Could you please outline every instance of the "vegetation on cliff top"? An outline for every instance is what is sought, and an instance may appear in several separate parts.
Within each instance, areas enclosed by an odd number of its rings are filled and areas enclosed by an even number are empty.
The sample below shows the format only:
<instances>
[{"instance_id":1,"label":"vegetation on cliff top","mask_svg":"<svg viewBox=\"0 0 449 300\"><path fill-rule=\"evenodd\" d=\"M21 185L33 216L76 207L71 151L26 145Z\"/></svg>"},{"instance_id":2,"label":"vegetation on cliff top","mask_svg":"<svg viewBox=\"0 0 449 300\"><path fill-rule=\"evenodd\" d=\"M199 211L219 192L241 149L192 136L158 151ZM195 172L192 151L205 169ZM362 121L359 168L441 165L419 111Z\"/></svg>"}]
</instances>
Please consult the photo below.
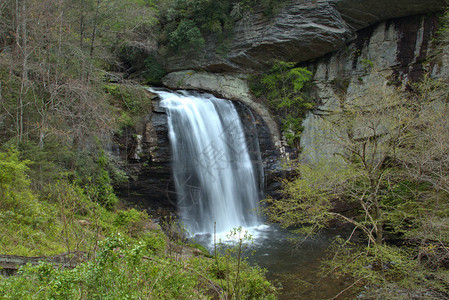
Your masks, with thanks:
<instances>
[{"instance_id":1,"label":"vegetation on cliff top","mask_svg":"<svg viewBox=\"0 0 449 300\"><path fill-rule=\"evenodd\" d=\"M223 1L203 0L181 0L165 1L163 0L158 2L160 6L160 19L162 27L160 38L161 43L163 46L160 51L161 55L170 54L175 54L182 51L198 51L204 48L206 39L209 38L208 42L215 44L217 54L225 55L228 47L231 42L233 32L236 22L246 18L251 11L258 10L262 11L267 16L272 16L284 1L262 0L227 0Z\"/></svg>"}]
</instances>

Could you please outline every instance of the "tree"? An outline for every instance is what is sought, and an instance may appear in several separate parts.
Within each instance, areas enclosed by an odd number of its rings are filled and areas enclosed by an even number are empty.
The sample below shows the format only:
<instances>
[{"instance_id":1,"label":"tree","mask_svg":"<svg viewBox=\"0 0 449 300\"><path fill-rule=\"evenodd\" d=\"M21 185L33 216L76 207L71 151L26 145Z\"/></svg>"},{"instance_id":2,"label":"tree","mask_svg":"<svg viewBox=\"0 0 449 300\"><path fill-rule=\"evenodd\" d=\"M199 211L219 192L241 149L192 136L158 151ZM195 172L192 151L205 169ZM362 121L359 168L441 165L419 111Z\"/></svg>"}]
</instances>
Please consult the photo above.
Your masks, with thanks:
<instances>
[{"instance_id":1,"label":"tree","mask_svg":"<svg viewBox=\"0 0 449 300\"><path fill-rule=\"evenodd\" d=\"M297 194L294 187L297 183L300 186L309 185L311 195L319 196L321 200L317 202L315 197L307 196L302 198L303 203L314 207L321 205L321 209L312 209L312 213L323 214L323 208L326 217L321 219L328 220L331 216L336 216L352 224L364 232L369 243L382 244L385 207L382 201L391 192L390 187L397 179L392 175L391 170L413 120L416 108L412 101L393 88L384 85L380 86L372 86L367 90L360 89L354 98L342 102L340 108L325 120L324 131L326 135L322 140L332 140L336 151L333 158L316 162L310 166L300 166L297 178L292 182L286 182L288 195ZM331 201L337 199L358 204L363 211L363 218L351 218L332 212ZM324 169L326 174L320 171ZM306 217L303 223L307 223Z\"/></svg>"},{"instance_id":2,"label":"tree","mask_svg":"<svg viewBox=\"0 0 449 300\"><path fill-rule=\"evenodd\" d=\"M18 151L14 147L5 152L0 152L0 208L4 209L19 206L22 201L29 201L34 198L29 189L30 181L26 174L28 167L29 161L20 161Z\"/></svg>"},{"instance_id":3,"label":"tree","mask_svg":"<svg viewBox=\"0 0 449 300\"><path fill-rule=\"evenodd\" d=\"M24 0L24 1L11 0L2 3L0 7L0 32L2 36L0 43L0 78L2 79L0 113L4 126L3 139L13 139L18 143L37 140L40 148L44 148L45 140L53 136L60 138L61 142L79 145L78 141L84 138L93 136L104 137L110 134L113 121L112 110L103 89L105 68L118 69L120 64L118 54L126 44L149 51L154 45L152 35L145 34L155 21L152 1L137 0L121 1L88 0L78 1L63 0L51 1Z\"/></svg>"},{"instance_id":4,"label":"tree","mask_svg":"<svg viewBox=\"0 0 449 300\"><path fill-rule=\"evenodd\" d=\"M295 179L283 182L283 196L280 200L268 199L267 211L270 218L284 226L296 228L296 232L310 234L328 225L330 221L336 219L352 225L353 231L346 239L338 238L332 253L333 258L325 263L336 274L354 277L354 285L373 284L378 287L371 291L392 297L395 289L405 293L423 293L427 291L448 291L441 284L447 274L442 265L438 265L441 271L434 280L430 280L429 274L435 275L428 262L438 257L440 261L449 257L447 250L448 237L443 228L447 228L448 209L447 192L442 189L447 177L447 138L441 135L447 134L447 102L443 105L441 99L432 103L422 94L415 96L386 85L386 81L372 79L367 90L362 86L355 88L354 96L341 101L340 108L324 118L323 140L331 139L335 146L334 155L306 165L299 165ZM345 213L334 211L334 201L341 201L356 209ZM390 240L400 240L401 248Z\"/></svg>"}]
</instances>

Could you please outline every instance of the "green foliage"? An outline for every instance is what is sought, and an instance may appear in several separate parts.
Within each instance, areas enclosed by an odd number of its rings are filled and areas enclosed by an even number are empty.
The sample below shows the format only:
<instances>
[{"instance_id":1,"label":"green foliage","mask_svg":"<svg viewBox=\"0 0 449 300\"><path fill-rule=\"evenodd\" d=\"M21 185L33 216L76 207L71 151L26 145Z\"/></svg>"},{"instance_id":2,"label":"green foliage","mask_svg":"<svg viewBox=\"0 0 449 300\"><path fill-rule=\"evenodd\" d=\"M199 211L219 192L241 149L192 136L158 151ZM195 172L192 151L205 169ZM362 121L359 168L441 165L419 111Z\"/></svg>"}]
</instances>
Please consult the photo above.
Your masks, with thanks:
<instances>
[{"instance_id":1,"label":"green foliage","mask_svg":"<svg viewBox=\"0 0 449 300\"><path fill-rule=\"evenodd\" d=\"M120 135L127 130L134 128L142 116L150 112L152 107L152 102L146 91L143 87L124 82L121 84L115 84L111 83L104 86L104 90L109 96L109 101L114 107L116 111L116 120L115 132Z\"/></svg>"},{"instance_id":2,"label":"green foliage","mask_svg":"<svg viewBox=\"0 0 449 300\"><path fill-rule=\"evenodd\" d=\"M128 210L123 210L118 213L114 221L114 224L120 226L126 226L132 223L139 221L140 217L140 213L136 210L134 209L130 209Z\"/></svg>"},{"instance_id":3,"label":"green foliage","mask_svg":"<svg viewBox=\"0 0 449 300\"><path fill-rule=\"evenodd\" d=\"M255 96L259 97L266 94L269 107L278 114L282 122L282 129L289 145L299 145L299 141L302 130L302 121L305 113L314 107L314 103L306 97L302 91L305 86L312 78L312 73L304 68L296 67L294 62L275 61L271 69L268 73L259 76L253 77L250 83L251 89Z\"/></svg>"},{"instance_id":4,"label":"green foliage","mask_svg":"<svg viewBox=\"0 0 449 300\"><path fill-rule=\"evenodd\" d=\"M230 1L195 0L174 0L171 8L166 12L165 17L168 21L178 21L177 24L181 24L183 22L188 21L192 23L191 27L195 26L200 30L206 33L213 33L220 34L229 29L232 19L228 16L230 8Z\"/></svg>"},{"instance_id":5,"label":"green foliage","mask_svg":"<svg viewBox=\"0 0 449 300\"><path fill-rule=\"evenodd\" d=\"M170 47L175 50L182 49L189 49L194 48L192 49L199 50L205 47L205 41L201 34L200 29L196 25L194 21L190 20L182 20L178 25L175 31L170 34Z\"/></svg>"},{"instance_id":6,"label":"green foliage","mask_svg":"<svg viewBox=\"0 0 449 300\"><path fill-rule=\"evenodd\" d=\"M33 197L29 188L30 186L30 181L26 174L29 169L28 164L29 166L30 161L21 161L19 158L19 152L13 146L6 153L0 153L0 193L2 201L1 202L2 207L8 208L20 203L22 199L29 202Z\"/></svg>"},{"instance_id":7,"label":"green foliage","mask_svg":"<svg viewBox=\"0 0 449 300\"><path fill-rule=\"evenodd\" d=\"M167 236L160 230L152 230L150 231L145 233L140 239L144 242L147 247L147 251L151 251L150 252L160 256L164 254L167 248Z\"/></svg>"},{"instance_id":8,"label":"green foliage","mask_svg":"<svg viewBox=\"0 0 449 300\"><path fill-rule=\"evenodd\" d=\"M332 258L324 262L322 272L327 273L331 270L332 274L337 277L351 277L357 279L355 288L360 288L365 285L369 289L364 291L377 298L402 299L413 295L422 298L426 293L426 289L432 285L427 278L424 271L416 260L410 259L414 254L412 249L408 247L399 247L383 245L375 245L363 246L343 240L342 238L337 238L334 242L332 249Z\"/></svg>"},{"instance_id":9,"label":"green foliage","mask_svg":"<svg viewBox=\"0 0 449 300\"><path fill-rule=\"evenodd\" d=\"M35 299L35 294L44 299L58 297L75 299L87 297L104 298L128 298L133 299L154 297L163 299L198 298L200 290L196 289L197 275L184 270L172 260L154 257L150 257L151 253L146 250L147 246L145 242L131 242L122 235L118 234L105 239L101 244L96 260L92 262L83 263L72 269L56 269L51 265L43 263L36 266L26 266L21 270L19 275L6 279L0 279L0 291L5 297L27 299Z\"/></svg>"},{"instance_id":10,"label":"green foliage","mask_svg":"<svg viewBox=\"0 0 449 300\"><path fill-rule=\"evenodd\" d=\"M361 62L362 67L366 70L368 71L369 70L373 68L374 64L371 60L367 59L362 59Z\"/></svg>"},{"instance_id":11,"label":"green foliage","mask_svg":"<svg viewBox=\"0 0 449 300\"><path fill-rule=\"evenodd\" d=\"M37 196L32 190L30 186L31 181L26 173L29 169L27 165L31 162L20 160L18 151L14 148L10 148L7 152L0 152L0 226L2 229L0 233L0 252L5 253L10 253L13 251L19 254L28 253L29 249L33 251L38 252L48 247L53 250L60 249L52 240L46 240L47 233L53 234L56 213L54 208L46 204L39 201Z\"/></svg>"},{"instance_id":12,"label":"green foliage","mask_svg":"<svg viewBox=\"0 0 449 300\"><path fill-rule=\"evenodd\" d=\"M166 74L166 72L161 62L160 62L156 59L154 55L149 55L144 61L145 70L144 74L146 82L146 83L151 84L159 83L164 75Z\"/></svg>"},{"instance_id":13,"label":"green foliage","mask_svg":"<svg viewBox=\"0 0 449 300\"><path fill-rule=\"evenodd\" d=\"M205 44L205 37L208 36L217 42L216 53L222 56L226 56L231 40L235 22L243 17L246 12L252 11L256 8L261 9L267 17L274 14L279 5L280 1L266 0L219 1L207 0L176 0L169 3L168 7L162 12L163 34L162 36L166 36L166 40L162 43L168 43L174 53L188 49L201 50Z\"/></svg>"},{"instance_id":14,"label":"green foliage","mask_svg":"<svg viewBox=\"0 0 449 300\"><path fill-rule=\"evenodd\" d=\"M227 255L220 255L218 258L218 263L211 264L207 270L209 276L222 285L226 290L229 295L238 299L276 299L276 291L269 281L264 278L266 271L257 266L250 266L247 261L240 261L240 263L234 258Z\"/></svg>"},{"instance_id":15,"label":"green foliage","mask_svg":"<svg viewBox=\"0 0 449 300\"><path fill-rule=\"evenodd\" d=\"M151 101L142 87L130 84L108 84L103 86L106 92L114 98L111 101L115 107L128 112L134 116L139 115L139 116L143 113L148 113L151 109Z\"/></svg>"},{"instance_id":16,"label":"green foliage","mask_svg":"<svg viewBox=\"0 0 449 300\"><path fill-rule=\"evenodd\" d=\"M0 252L7 254L30 255L45 255L77 250L90 250L102 234L118 231L135 236L140 235L145 230L144 225L148 220L148 215L141 213L138 221L125 224L111 224L111 220L115 219L117 214L113 209L111 200L117 200L110 184L110 179L105 168L107 163L105 154L100 154L98 161L90 165L97 173L88 173L89 159L83 162L77 160L80 169L69 172L57 168L43 173L38 173L41 163L20 159L21 154L14 147L5 152L0 152L0 225L3 229L0 233ZM35 154L43 162L49 153L44 151L40 152L29 146L25 146L26 154L31 157ZM41 175L55 174L54 178L41 179ZM59 164L64 163L52 157ZM36 170L31 170L28 166L32 166ZM77 179L77 183L70 179ZM85 186L84 182L90 183Z\"/></svg>"},{"instance_id":17,"label":"green foliage","mask_svg":"<svg viewBox=\"0 0 449 300\"><path fill-rule=\"evenodd\" d=\"M332 202L339 199L344 196L344 188L348 181L352 180L358 176L357 170L355 170L349 166L343 165L337 160L330 163L324 162L320 162L313 165L302 164L298 166L296 170L297 174L293 180L282 180L282 199L276 199L269 198L263 201L267 204L265 211L270 220L280 224L283 228L289 228L301 236L313 234L327 226L329 221L335 218L331 212L332 206Z\"/></svg>"},{"instance_id":18,"label":"green foliage","mask_svg":"<svg viewBox=\"0 0 449 300\"><path fill-rule=\"evenodd\" d=\"M218 286L218 282L210 272L214 265L210 259L199 257L187 258L180 262L174 257L165 257L161 251L164 246L164 237L159 234L150 232L144 239L138 241L130 239L121 234L112 234L101 242L95 260L82 263L72 269L59 269L47 263L41 263L35 266L27 265L20 270L18 276L6 278L0 278L0 293L6 298L34 299L38 297L43 299L54 298L123 298L138 299L145 298L170 299L203 298L207 291L211 290L218 296L227 293L247 299L274 299L272 287L263 275L263 271L258 268L254 268L245 263L240 265L240 290L238 295ZM235 273L235 261L229 265L230 274Z\"/></svg>"},{"instance_id":19,"label":"green foliage","mask_svg":"<svg viewBox=\"0 0 449 300\"><path fill-rule=\"evenodd\" d=\"M224 242L220 241L215 245L214 254L214 261L207 267L207 271L211 278L217 280L226 291L229 298L239 299L275 299L276 291L272 285L263 277L266 271L256 266L250 266L246 260L245 251L252 242L252 236L241 227L232 229L227 235L228 241Z\"/></svg>"},{"instance_id":20,"label":"green foliage","mask_svg":"<svg viewBox=\"0 0 449 300\"><path fill-rule=\"evenodd\" d=\"M449 44L449 12L446 8L446 10L439 20L439 25L434 40L435 45L432 49L430 54L431 58L438 60L440 60L442 55L444 54L446 48Z\"/></svg>"},{"instance_id":21,"label":"green foliage","mask_svg":"<svg viewBox=\"0 0 449 300\"><path fill-rule=\"evenodd\" d=\"M135 126L136 125L133 119L130 115L130 114L125 111L123 112L121 112L121 113L117 120L119 125L118 133L121 134L122 134L123 130L127 128L131 128Z\"/></svg>"},{"instance_id":22,"label":"green foliage","mask_svg":"<svg viewBox=\"0 0 449 300\"><path fill-rule=\"evenodd\" d=\"M6 153L0 153L0 208L3 212L1 216L4 222L18 222L30 227L35 228L43 226L49 220L50 216L46 218L45 211L45 207L40 203L30 187L30 181L26 173L29 169L27 165L31 162L25 161L19 159L19 153L14 147L9 149Z\"/></svg>"},{"instance_id":23,"label":"green foliage","mask_svg":"<svg viewBox=\"0 0 449 300\"><path fill-rule=\"evenodd\" d=\"M212 257L209 253L209 252L206 247L205 247L202 245L194 243L189 243L188 245L193 248L194 248L198 249L201 253L203 255L207 257L212 258Z\"/></svg>"},{"instance_id":24,"label":"green foliage","mask_svg":"<svg viewBox=\"0 0 449 300\"><path fill-rule=\"evenodd\" d=\"M88 178L89 186L87 192L91 198L96 199L100 203L107 208L111 209L118 201L118 199L114 192L113 188L111 184L111 178L109 177L109 173L106 169L108 162L105 152L101 150L97 159L97 167L94 171L93 176Z\"/></svg>"}]
</instances>

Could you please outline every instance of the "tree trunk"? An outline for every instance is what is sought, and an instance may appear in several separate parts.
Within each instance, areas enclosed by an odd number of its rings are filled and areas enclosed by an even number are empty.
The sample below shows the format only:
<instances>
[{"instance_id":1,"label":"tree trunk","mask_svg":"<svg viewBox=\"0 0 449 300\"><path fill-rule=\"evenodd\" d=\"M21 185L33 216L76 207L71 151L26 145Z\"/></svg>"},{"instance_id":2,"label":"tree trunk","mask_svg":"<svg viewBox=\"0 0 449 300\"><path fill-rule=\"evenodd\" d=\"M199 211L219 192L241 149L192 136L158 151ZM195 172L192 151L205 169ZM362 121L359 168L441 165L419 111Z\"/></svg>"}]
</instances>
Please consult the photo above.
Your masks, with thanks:
<instances>
[{"instance_id":1,"label":"tree trunk","mask_svg":"<svg viewBox=\"0 0 449 300\"><path fill-rule=\"evenodd\" d=\"M22 0L20 8L19 8L19 1L20 0L16 0L16 17L20 24L17 24L16 32L17 36L16 41L18 44L21 53L22 59L22 71L20 91L19 93L17 111L17 119L16 117L17 124L18 138L18 142L22 142L24 133L24 99L28 83L28 58L27 37L27 33L26 0ZM19 13L19 9L22 11Z\"/></svg>"},{"instance_id":2,"label":"tree trunk","mask_svg":"<svg viewBox=\"0 0 449 300\"><path fill-rule=\"evenodd\" d=\"M99 14L100 0L97 0L97 3L95 15L93 20L93 24L91 40L90 51L90 58L92 61L94 51L96 35L97 31L98 16Z\"/></svg>"}]
</instances>

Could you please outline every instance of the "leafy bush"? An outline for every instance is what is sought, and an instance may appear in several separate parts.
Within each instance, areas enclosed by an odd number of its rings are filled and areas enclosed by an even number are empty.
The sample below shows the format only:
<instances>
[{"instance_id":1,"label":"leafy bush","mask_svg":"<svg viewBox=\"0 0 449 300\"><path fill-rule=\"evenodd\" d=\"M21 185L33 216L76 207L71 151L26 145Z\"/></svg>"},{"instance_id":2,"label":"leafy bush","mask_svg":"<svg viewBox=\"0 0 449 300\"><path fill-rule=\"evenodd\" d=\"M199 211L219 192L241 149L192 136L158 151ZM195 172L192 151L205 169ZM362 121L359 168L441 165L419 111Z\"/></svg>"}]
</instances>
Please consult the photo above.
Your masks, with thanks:
<instances>
[{"instance_id":1,"label":"leafy bush","mask_svg":"<svg viewBox=\"0 0 449 300\"><path fill-rule=\"evenodd\" d=\"M2 229L0 232L0 252L21 254L38 253L44 249L51 249L51 251L61 251L60 243L55 242L55 236L57 233L57 226L55 218L57 211L54 207L44 202L39 201L38 196L30 187L31 181L27 174L31 161L20 159L18 150L14 147L5 152L0 152L0 226Z\"/></svg>"},{"instance_id":2,"label":"leafy bush","mask_svg":"<svg viewBox=\"0 0 449 300\"><path fill-rule=\"evenodd\" d=\"M96 151L81 153L74 159L76 164L75 166L76 170L75 178L73 178L78 184L85 187L84 193L92 200L96 201L108 209L112 209L118 201L118 199L114 192L114 189L112 185L112 180L109 175L109 171L112 167L109 159L105 152L98 146Z\"/></svg>"},{"instance_id":3,"label":"leafy bush","mask_svg":"<svg viewBox=\"0 0 449 300\"><path fill-rule=\"evenodd\" d=\"M164 254L167 247L167 236L160 230L152 230L147 232L143 235L141 239L145 244L147 247L147 251L149 251L157 255L162 255Z\"/></svg>"},{"instance_id":4,"label":"leafy bush","mask_svg":"<svg viewBox=\"0 0 449 300\"><path fill-rule=\"evenodd\" d=\"M127 210L123 210L118 213L114 221L114 224L118 226L126 226L130 224L131 223L139 221L140 217L140 213L136 210L134 209L131 209Z\"/></svg>"},{"instance_id":5,"label":"leafy bush","mask_svg":"<svg viewBox=\"0 0 449 300\"><path fill-rule=\"evenodd\" d=\"M294 62L275 61L269 72L258 76L253 76L250 81L250 87L254 95L258 98L265 94L269 107L278 115L282 122L282 129L289 145L292 146L299 145L300 136L303 129L302 122L304 115L308 110L314 108L314 103L306 97L302 90L311 79L313 74L305 68L296 67Z\"/></svg>"},{"instance_id":6,"label":"leafy bush","mask_svg":"<svg viewBox=\"0 0 449 300\"><path fill-rule=\"evenodd\" d=\"M224 292L209 274L205 272L212 263L210 259L198 257L179 261L174 257L162 257L154 254L155 241L161 244L162 239L156 235L140 241L131 240L120 234L113 234L100 243L95 260L82 263L72 269L58 269L50 264L44 263L34 266L28 265L20 269L18 276L6 278L0 278L0 292L5 298L20 299L34 299L38 297L43 299L56 298L74 299L85 298L117 298L140 299L144 298L171 299L203 298L207 291L214 289L219 297ZM273 288L264 278L260 269L250 267L246 263L241 266L240 297L247 299L273 298Z\"/></svg>"},{"instance_id":7,"label":"leafy bush","mask_svg":"<svg viewBox=\"0 0 449 300\"><path fill-rule=\"evenodd\" d=\"M164 75L166 74L166 72L161 62L158 61L154 55L149 55L144 61L145 70L144 71L146 83L151 84L159 83Z\"/></svg>"},{"instance_id":8,"label":"leafy bush","mask_svg":"<svg viewBox=\"0 0 449 300\"><path fill-rule=\"evenodd\" d=\"M29 169L30 161L23 161L19 159L19 153L16 148L12 147L5 153L0 152L0 196L2 201L0 203L1 208L5 209L16 208L22 203L32 202L34 197L30 189L30 184L31 182L26 173Z\"/></svg>"},{"instance_id":9,"label":"leafy bush","mask_svg":"<svg viewBox=\"0 0 449 300\"><path fill-rule=\"evenodd\" d=\"M194 21L190 20L182 20L178 25L175 31L170 34L170 47L175 50L182 49L189 49L194 48L192 49L199 50L205 47L205 41L201 34L200 29L196 25Z\"/></svg>"},{"instance_id":10,"label":"leafy bush","mask_svg":"<svg viewBox=\"0 0 449 300\"><path fill-rule=\"evenodd\" d=\"M143 113L147 113L151 111L151 101L142 87L131 84L115 84L112 83L104 85L104 91L113 97L112 103L121 110L131 113L133 115L140 115Z\"/></svg>"}]
</instances>

